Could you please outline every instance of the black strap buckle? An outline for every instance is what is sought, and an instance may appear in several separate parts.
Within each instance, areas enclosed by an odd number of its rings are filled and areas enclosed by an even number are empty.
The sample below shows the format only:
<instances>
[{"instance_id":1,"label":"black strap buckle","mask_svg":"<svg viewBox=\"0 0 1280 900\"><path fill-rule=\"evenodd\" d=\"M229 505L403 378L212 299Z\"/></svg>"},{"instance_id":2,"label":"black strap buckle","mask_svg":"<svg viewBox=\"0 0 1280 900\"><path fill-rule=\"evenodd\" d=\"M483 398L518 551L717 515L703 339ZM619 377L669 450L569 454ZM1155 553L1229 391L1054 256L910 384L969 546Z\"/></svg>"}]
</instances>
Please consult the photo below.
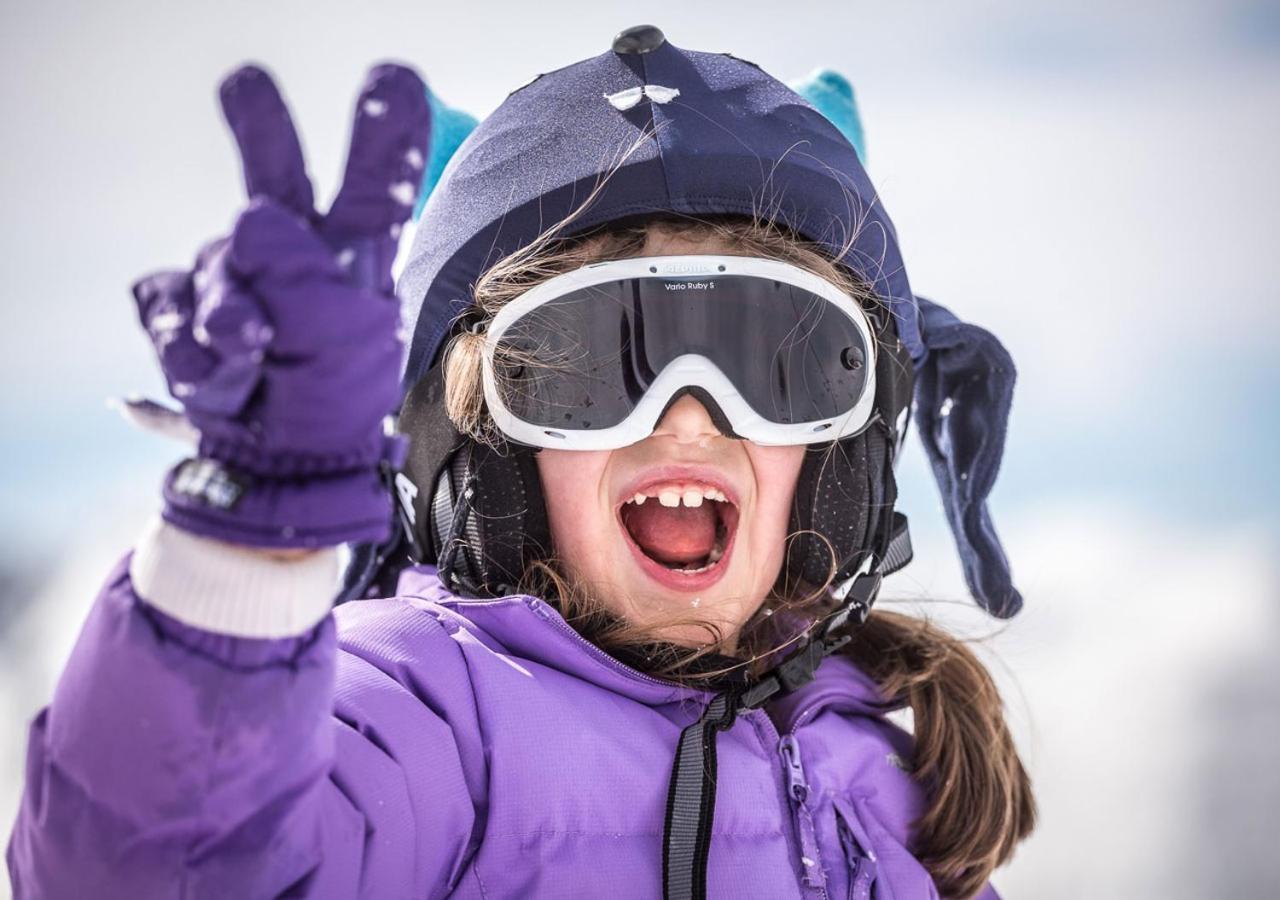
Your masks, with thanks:
<instances>
[{"instance_id":1,"label":"black strap buckle","mask_svg":"<svg viewBox=\"0 0 1280 900\"><path fill-rule=\"evenodd\" d=\"M821 660L836 647L828 649L827 642L821 639L816 639L809 642L780 665L764 675L757 683L742 694L739 708L743 710L759 708L776 695L788 693L811 681Z\"/></svg>"},{"instance_id":2,"label":"black strap buckle","mask_svg":"<svg viewBox=\"0 0 1280 900\"><path fill-rule=\"evenodd\" d=\"M835 635L834 632L851 622L860 625L866 621L883 579L879 573L857 575L843 604L827 621L820 634L779 665L764 675L758 682L743 693L739 706L740 710L757 709L776 696L792 692L812 680L823 658L837 651L852 639L850 634Z\"/></svg>"}]
</instances>

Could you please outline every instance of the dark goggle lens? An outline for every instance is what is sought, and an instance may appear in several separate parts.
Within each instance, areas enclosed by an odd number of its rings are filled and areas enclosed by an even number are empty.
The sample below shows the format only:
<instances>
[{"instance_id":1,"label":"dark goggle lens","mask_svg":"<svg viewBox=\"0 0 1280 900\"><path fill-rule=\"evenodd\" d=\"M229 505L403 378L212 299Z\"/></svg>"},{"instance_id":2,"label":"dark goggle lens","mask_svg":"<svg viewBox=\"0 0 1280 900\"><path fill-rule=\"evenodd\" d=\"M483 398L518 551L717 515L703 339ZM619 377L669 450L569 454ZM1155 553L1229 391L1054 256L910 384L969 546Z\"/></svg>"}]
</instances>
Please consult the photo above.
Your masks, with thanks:
<instances>
[{"instance_id":1,"label":"dark goggle lens","mask_svg":"<svg viewBox=\"0 0 1280 900\"><path fill-rule=\"evenodd\" d=\"M870 349L857 325L828 299L790 284L761 277L730 275L704 278L641 278L609 282L575 291L543 303L513 322L499 338L495 355L496 382L504 403L518 418L540 427L592 430L616 426L627 417L662 370L679 355L701 354L718 366L756 413L779 425L829 419L852 410L865 390Z\"/></svg>"}]
</instances>

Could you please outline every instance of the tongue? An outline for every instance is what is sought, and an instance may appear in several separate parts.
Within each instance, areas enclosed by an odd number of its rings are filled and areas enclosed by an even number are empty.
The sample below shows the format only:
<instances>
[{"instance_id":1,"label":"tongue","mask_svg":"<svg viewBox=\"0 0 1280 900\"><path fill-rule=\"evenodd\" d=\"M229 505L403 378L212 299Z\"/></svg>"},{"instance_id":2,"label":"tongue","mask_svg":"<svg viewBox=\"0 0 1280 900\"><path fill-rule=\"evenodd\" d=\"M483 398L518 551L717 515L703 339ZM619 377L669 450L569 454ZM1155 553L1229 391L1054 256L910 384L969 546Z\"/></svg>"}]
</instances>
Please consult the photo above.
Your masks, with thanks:
<instances>
[{"instance_id":1,"label":"tongue","mask_svg":"<svg viewBox=\"0 0 1280 900\"><path fill-rule=\"evenodd\" d=\"M712 504L706 503L698 507L665 507L652 499L642 505L628 504L623 511L623 521L635 542L647 555L663 563L681 565L702 560L712 551L715 542L717 517Z\"/></svg>"}]
</instances>

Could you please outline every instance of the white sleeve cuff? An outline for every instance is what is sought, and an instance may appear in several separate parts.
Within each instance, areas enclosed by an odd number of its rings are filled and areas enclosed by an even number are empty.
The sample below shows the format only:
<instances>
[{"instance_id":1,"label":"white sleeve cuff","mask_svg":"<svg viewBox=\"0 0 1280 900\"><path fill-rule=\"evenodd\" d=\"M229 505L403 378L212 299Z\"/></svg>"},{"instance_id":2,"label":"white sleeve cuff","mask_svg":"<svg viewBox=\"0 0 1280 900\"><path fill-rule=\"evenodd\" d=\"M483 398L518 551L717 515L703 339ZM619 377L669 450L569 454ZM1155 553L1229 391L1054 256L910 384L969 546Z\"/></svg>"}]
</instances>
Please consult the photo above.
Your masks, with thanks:
<instances>
[{"instance_id":1,"label":"white sleeve cuff","mask_svg":"<svg viewBox=\"0 0 1280 900\"><path fill-rule=\"evenodd\" d=\"M328 614L340 585L340 555L338 547L323 548L298 559L279 559L252 549L201 537L169 524L156 516L148 525L132 554L129 570L135 592L145 602L185 624L213 633L246 638L279 638L299 636L311 629Z\"/></svg>"}]
</instances>

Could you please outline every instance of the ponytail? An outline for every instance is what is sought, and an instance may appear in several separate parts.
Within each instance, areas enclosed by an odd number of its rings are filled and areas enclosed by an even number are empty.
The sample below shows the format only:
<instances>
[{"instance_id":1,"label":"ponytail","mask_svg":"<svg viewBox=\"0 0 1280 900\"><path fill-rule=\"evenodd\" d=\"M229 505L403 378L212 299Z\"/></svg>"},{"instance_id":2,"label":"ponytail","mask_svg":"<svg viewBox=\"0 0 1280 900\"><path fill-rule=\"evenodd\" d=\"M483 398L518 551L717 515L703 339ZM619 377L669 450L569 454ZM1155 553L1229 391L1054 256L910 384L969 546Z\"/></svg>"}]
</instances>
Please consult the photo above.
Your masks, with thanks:
<instances>
[{"instance_id":1,"label":"ponytail","mask_svg":"<svg viewBox=\"0 0 1280 900\"><path fill-rule=\"evenodd\" d=\"M914 854L931 874L943 897L970 898L984 886L994 869L1009 860L1015 847L1035 826L1036 810L1029 779L1011 738L996 685L980 660L963 642L924 620L887 611L875 611L865 624L851 631L852 639L843 652L876 681L885 697L902 701L913 711L915 744L910 771L928 789L928 808L915 824Z\"/></svg>"}]
</instances>

